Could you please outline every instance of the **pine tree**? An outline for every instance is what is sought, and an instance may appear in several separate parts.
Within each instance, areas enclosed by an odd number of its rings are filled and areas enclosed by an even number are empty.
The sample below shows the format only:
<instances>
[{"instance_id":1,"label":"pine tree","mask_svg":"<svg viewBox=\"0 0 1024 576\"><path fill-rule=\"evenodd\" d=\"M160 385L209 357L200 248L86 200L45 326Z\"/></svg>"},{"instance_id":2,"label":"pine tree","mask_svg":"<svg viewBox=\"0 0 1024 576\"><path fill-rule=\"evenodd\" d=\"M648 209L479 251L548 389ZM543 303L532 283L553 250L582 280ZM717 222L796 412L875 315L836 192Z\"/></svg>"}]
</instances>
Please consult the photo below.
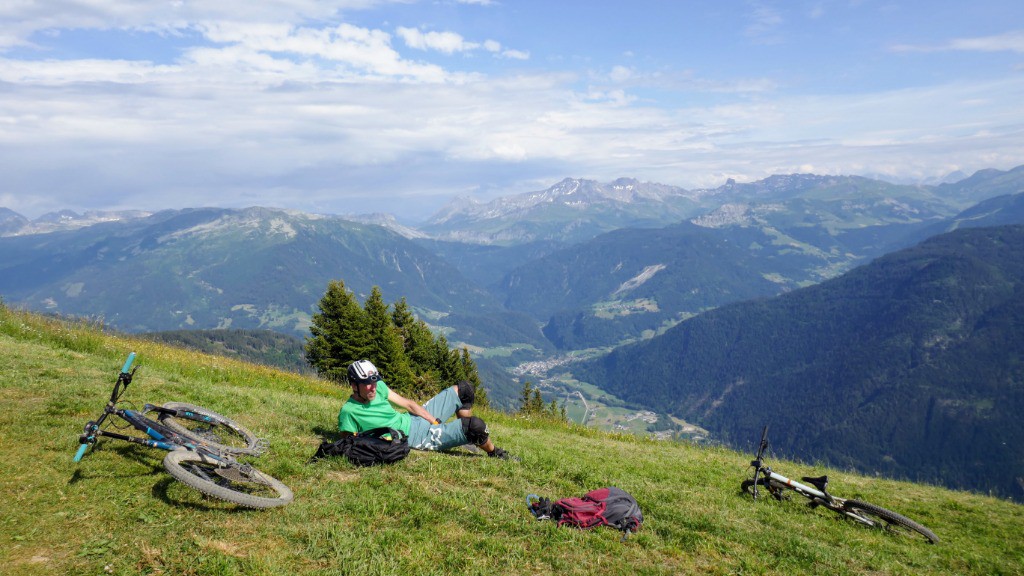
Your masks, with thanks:
<instances>
[{"instance_id":1,"label":"pine tree","mask_svg":"<svg viewBox=\"0 0 1024 576\"><path fill-rule=\"evenodd\" d=\"M483 386L479 376L477 368L470 356L468 349L464 346L459 352L460 379L469 381L473 386L475 393L475 405L480 406L488 406L489 402L486 391Z\"/></svg>"},{"instance_id":2,"label":"pine tree","mask_svg":"<svg viewBox=\"0 0 1024 576\"><path fill-rule=\"evenodd\" d=\"M521 405L519 413L525 415L535 416L544 414L544 406L539 387L534 389L530 381L525 381L521 393Z\"/></svg>"},{"instance_id":3,"label":"pine tree","mask_svg":"<svg viewBox=\"0 0 1024 576\"><path fill-rule=\"evenodd\" d=\"M370 350L368 357L378 368L390 387L404 395L413 393L415 380L404 350L404 346L400 332L393 323L388 307L384 302L379 287L374 286L364 305L369 331L369 344Z\"/></svg>"},{"instance_id":4,"label":"pine tree","mask_svg":"<svg viewBox=\"0 0 1024 576\"><path fill-rule=\"evenodd\" d=\"M393 322L403 338L404 349L410 365L414 372L421 375L430 372L436 372L434 336L427 325L421 320L415 318L410 310L404 298L402 298L394 306L392 317Z\"/></svg>"},{"instance_id":5,"label":"pine tree","mask_svg":"<svg viewBox=\"0 0 1024 576\"><path fill-rule=\"evenodd\" d=\"M399 331L402 335L408 353L410 344L408 335L410 328L417 320L408 305L406 300L403 296L393 306L391 315L392 323Z\"/></svg>"},{"instance_id":6,"label":"pine tree","mask_svg":"<svg viewBox=\"0 0 1024 576\"><path fill-rule=\"evenodd\" d=\"M369 354L369 328L365 313L356 301L354 296L345 286L343 280L329 282L327 291L319 303L319 313L313 315L311 327L311 337L307 338L305 355L306 359L322 378L344 383L348 364Z\"/></svg>"},{"instance_id":7,"label":"pine tree","mask_svg":"<svg viewBox=\"0 0 1024 576\"><path fill-rule=\"evenodd\" d=\"M530 401L530 406L529 413L536 415L544 415L544 404L541 393L540 388L535 388L533 392L533 396Z\"/></svg>"},{"instance_id":8,"label":"pine tree","mask_svg":"<svg viewBox=\"0 0 1024 576\"><path fill-rule=\"evenodd\" d=\"M525 381L520 393L520 407L518 413L521 414L529 414L530 401L533 391L531 382Z\"/></svg>"},{"instance_id":9,"label":"pine tree","mask_svg":"<svg viewBox=\"0 0 1024 576\"><path fill-rule=\"evenodd\" d=\"M439 380L446 386L454 385L459 379L459 367L457 354L450 349L446 338L443 334L438 336L435 342L434 366L437 372Z\"/></svg>"}]
</instances>

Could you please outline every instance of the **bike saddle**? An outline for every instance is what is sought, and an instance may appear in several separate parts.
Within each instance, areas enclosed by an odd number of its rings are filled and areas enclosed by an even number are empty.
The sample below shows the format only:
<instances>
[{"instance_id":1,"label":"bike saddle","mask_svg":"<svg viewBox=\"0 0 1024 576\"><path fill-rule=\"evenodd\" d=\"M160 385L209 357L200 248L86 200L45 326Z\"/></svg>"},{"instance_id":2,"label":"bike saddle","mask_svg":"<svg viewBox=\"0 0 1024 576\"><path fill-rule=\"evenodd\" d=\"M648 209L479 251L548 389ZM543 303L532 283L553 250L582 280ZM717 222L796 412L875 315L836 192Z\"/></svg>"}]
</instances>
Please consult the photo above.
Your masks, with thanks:
<instances>
[{"instance_id":1,"label":"bike saddle","mask_svg":"<svg viewBox=\"0 0 1024 576\"><path fill-rule=\"evenodd\" d=\"M803 477L802 480L811 484L819 490L825 493L828 483L828 475L824 475L819 477Z\"/></svg>"}]
</instances>

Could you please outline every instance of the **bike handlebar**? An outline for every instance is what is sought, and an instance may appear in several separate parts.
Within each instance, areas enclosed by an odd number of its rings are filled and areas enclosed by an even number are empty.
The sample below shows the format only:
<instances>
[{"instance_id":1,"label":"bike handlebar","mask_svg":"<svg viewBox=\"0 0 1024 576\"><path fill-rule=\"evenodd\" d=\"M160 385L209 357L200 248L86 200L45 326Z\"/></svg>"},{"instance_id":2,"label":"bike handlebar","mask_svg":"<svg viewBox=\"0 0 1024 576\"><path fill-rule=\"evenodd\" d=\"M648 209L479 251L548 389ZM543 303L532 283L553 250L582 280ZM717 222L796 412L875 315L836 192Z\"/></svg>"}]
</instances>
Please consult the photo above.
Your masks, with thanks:
<instances>
[{"instance_id":1,"label":"bike handlebar","mask_svg":"<svg viewBox=\"0 0 1024 576\"><path fill-rule=\"evenodd\" d=\"M132 374L130 371L136 356L136 352L130 352L121 369L120 373L112 391L107 410L100 417L98 421L87 423L85 431L80 439L81 443L74 457L74 462L79 462L87 450L89 445L95 442L95 436L93 435L108 415L111 408L117 401L119 396L131 381Z\"/></svg>"},{"instance_id":2,"label":"bike handlebar","mask_svg":"<svg viewBox=\"0 0 1024 576\"><path fill-rule=\"evenodd\" d=\"M128 373L130 369L132 363L133 363L136 356L136 352L131 352L128 356L121 370L121 373Z\"/></svg>"}]
</instances>

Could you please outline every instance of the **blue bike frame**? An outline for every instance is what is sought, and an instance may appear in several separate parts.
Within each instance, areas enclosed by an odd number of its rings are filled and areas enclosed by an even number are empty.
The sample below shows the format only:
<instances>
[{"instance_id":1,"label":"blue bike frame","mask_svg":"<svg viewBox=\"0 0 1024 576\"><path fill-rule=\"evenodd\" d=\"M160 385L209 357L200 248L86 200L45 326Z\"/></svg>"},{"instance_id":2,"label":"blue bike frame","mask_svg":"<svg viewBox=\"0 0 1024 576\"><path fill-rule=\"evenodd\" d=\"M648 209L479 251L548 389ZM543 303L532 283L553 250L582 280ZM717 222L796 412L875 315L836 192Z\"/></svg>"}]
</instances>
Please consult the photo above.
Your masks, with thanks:
<instances>
[{"instance_id":1,"label":"blue bike frame","mask_svg":"<svg viewBox=\"0 0 1024 576\"><path fill-rule=\"evenodd\" d=\"M144 405L143 412L134 410L116 408L116 404L120 396L131 382L134 371L131 367L137 354L131 352L122 368L109 400L99 420L88 422L80 438L81 443L74 457L74 462L79 462L89 447L95 444L98 437L109 437L149 447L169 451L184 447L192 451L199 451L218 460L224 459L215 451L207 450L170 429L145 416L144 412L155 411L164 411L160 407L149 404ZM121 418L138 430L145 433L150 438L145 438L117 433L100 429L104 421L111 415ZM193 415L209 421L204 415Z\"/></svg>"}]
</instances>

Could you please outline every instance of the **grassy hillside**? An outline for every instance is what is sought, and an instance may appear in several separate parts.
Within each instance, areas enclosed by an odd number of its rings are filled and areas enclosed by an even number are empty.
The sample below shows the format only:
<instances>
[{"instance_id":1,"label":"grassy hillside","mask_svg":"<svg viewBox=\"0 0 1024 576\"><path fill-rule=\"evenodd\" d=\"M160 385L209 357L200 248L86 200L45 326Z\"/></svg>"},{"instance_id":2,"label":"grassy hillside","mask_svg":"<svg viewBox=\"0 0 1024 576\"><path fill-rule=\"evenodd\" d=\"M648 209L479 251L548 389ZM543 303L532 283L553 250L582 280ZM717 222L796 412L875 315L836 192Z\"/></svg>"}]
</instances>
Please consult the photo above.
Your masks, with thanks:
<instances>
[{"instance_id":1,"label":"grassy hillside","mask_svg":"<svg viewBox=\"0 0 1024 576\"><path fill-rule=\"evenodd\" d=\"M305 465L322 435L332 430L342 391L314 379L125 337L108 336L89 326L69 325L0 307L0 445L2 516L0 520L0 562L5 574L549 574L635 573L646 574L1024 574L1024 507L988 497L831 471L835 492L895 509L931 527L943 540L939 546L864 528L794 502L750 501L737 491L750 456L722 449L663 443L485 412L497 444L522 457L522 463L494 461L460 450L449 454L417 453L391 468L356 469L341 460ZM293 488L296 501L281 509L254 512L203 498L170 478L161 465L163 453L105 439L78 464L71 461L82 425L99 413L126 352L136 350L141 366L125 398L135 404L176 400L197 403L232 416L270 439L271 451L255 463ZM523 505L525 493L570 497L604 485L617 485L636 495L647 517L643 530L623 544L610 528L581 532L534 521ZM823 471L780 461L777 468L794 476Z\"/></svg>"}]
</instances>

